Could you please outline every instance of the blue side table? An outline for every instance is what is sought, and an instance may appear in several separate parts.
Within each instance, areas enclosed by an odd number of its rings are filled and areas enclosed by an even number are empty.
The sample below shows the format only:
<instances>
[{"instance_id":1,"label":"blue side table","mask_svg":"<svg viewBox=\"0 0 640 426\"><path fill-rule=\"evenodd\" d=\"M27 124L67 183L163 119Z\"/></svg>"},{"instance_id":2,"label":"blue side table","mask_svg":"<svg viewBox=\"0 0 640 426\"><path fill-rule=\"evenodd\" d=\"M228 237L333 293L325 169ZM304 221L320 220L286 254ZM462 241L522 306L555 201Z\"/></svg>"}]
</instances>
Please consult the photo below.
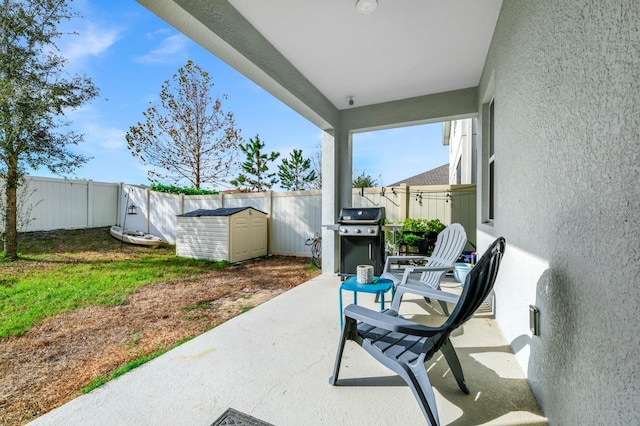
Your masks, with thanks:
<instances>
[{"instance_id":1,"label":"blue side table","mask_svg":"<svg viewBox=\"0 0 640 426\"><path fill-rule=\"evenodd\" d=\"M395 293L395 288L392 280L378 277L374 277L374 283L366 284L359 284L356 277L353 276L346 279L341 285L339 290L340 324L341 328L343 328L343 310L342 291L353 291L354 295L353 299L353 303L357 305L357 293L360 292L375 294L379 295L380 303L380 311L384 310L385 293L392 289L392 298Z\"/></svg>"}]
</instances>

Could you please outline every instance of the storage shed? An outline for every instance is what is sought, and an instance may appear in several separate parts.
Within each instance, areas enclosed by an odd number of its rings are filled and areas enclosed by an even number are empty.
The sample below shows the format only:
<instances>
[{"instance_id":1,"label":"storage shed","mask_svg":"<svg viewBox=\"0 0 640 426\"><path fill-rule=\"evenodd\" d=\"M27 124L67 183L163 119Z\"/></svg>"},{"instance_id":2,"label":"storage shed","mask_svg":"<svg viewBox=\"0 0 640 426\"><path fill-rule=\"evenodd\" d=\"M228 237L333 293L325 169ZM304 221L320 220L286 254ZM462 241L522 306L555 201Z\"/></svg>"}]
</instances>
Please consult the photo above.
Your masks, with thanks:
<instances>
[{"instance_id":1,"label":"storage shed","mask_svg":"<svg viewBox=\"0 0 640 426\"><path fill-rule=\"evenodd\" d=\"M268 251L267 246L267 214L251 207L238 207L234 208L220 208L213 210L201 209L182 214L177 216L176 233L176 254L183 257L221 261L237 262L266 255Z\"/></svg>"}]
</instances>

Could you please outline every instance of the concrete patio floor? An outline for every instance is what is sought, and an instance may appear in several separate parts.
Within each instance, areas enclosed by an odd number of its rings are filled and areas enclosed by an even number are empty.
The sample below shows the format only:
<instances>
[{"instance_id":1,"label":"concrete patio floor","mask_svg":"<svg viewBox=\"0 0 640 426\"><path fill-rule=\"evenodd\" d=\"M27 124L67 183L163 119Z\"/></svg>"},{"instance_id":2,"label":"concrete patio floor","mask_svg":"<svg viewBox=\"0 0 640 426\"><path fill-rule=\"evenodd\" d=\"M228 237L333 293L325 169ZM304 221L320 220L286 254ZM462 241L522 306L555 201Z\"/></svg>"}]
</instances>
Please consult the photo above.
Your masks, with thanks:
<instances>
[{"instance_id":1,"label":"concrete patio floor","mask_svg":"<svg viewBox=\"0 0 640 426\"><path fill-rule=\"evenodd\" d=\"M35 420L32 425L212 425L229 407L277 426L298 425L418 425L426 423L414 396L404 382L350 341L346 346L338 386L329 385L339 337L338 276L324 274L233 319L105 385ZM443 425L542 425L547 424L511 351L493 319L480 313L456 332L452 340L460 358L471 394L466 396L459 390L442 357L438 355L428 363L430 378L436 393L440 420ZM437 311L421 300L404 298L401 313L424 322L443 321ZM359 293L358 304L375 307L373 295ZM345 292L345 303L352 297Z\"/></svg>"}]
</instances>

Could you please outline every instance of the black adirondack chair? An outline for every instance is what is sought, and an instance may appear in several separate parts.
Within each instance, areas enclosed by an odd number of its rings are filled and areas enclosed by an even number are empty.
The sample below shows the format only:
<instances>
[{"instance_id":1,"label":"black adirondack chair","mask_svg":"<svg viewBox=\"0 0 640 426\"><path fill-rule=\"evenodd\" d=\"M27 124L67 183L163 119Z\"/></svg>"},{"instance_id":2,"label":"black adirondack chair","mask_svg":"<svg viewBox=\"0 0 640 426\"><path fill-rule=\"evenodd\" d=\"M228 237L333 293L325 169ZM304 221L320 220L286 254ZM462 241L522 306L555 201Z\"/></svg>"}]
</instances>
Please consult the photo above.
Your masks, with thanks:
<instances>
[{"instance_id":1,"label":"black adirondack chair","mask_svg":"<svg viewBox=\"0 0 640 426\"><path fill-rule=\"evenodd\" d=\"M437 327L429 327L406 319L392 309L381 312L375 311L356 305L349 305L344 310L345 325L342 331L336 358L333 375L329 380L330 384L337 385L342 355L346 341L352 340L362 347L381 363L399 375L408 384L415 396L429 425L435 426L440 424L433 390L424 364L439 350L442 352L461 390L467 394L469 393L458 357L449 337L450 333L469 319L488 296L494 284L505 248L505 238L499 237L487 250L468 275L461 295L452 313L442 325ZM420 295L419 290L406 286L398 286L394 299L403 297L408 292ZM391 305L399 307L399 302Z\"/></svg>"}]
</instances>

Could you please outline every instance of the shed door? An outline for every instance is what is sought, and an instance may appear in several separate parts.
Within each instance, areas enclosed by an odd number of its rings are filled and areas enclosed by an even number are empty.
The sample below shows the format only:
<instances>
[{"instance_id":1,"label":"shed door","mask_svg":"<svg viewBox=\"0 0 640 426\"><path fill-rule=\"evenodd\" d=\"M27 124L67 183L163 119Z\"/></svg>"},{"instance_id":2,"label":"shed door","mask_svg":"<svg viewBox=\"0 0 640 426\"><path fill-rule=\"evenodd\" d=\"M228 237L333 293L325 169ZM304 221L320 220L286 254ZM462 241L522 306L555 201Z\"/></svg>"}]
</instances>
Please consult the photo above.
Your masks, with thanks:
<instances>
[{"instance_id":1,"label":"shed door","mask_svg":"<svg viewBox=\"0 0 640 426\"><path fill-rule=\"evenodd\" d=\"M236 216L232 216L230 225L231 229L230 241L231 243L231 262L236 262L266 255L267 253L267 237L266 216L254 214L250 215L246 215L240 214Z\"/></svg>"}]
</instances>

